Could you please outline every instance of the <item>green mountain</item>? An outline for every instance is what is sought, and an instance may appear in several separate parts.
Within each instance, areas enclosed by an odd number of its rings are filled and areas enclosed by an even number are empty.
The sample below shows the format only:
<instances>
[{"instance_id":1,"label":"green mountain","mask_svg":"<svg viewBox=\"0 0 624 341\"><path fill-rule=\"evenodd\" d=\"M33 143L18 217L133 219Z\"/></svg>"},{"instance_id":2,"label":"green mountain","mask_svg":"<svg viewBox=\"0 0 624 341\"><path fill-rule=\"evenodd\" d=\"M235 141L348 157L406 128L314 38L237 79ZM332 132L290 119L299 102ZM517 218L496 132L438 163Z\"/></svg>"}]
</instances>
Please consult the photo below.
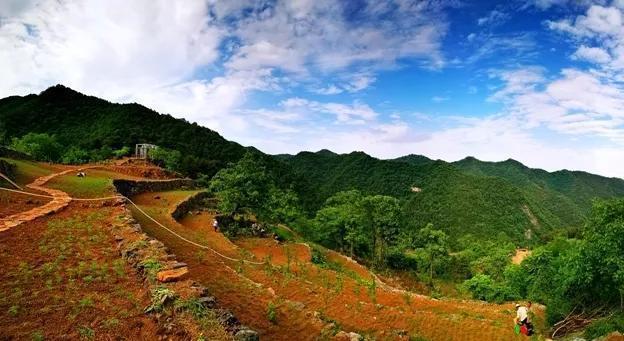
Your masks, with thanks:
<instances>
[{"instance_id":1,"label":"green mountain","mask_svg":"<svg viewBox=\"0 0 624 341\"><path fill-rule=\"evenodd\" d=\"M553 172L548 172L544 170L530 168L515 160L510 159L500 162L486 162L469 157L453 163L457 167L471 174L481 176L493 176L505 179L529 193L534 193L533 197L543 205L547 205L555 201L559 201L559 216L564 217L563 221L574 225L589 212L593 198L608 198L624 196L624 180L617 178L610 178L579 171L562 170ZM546 193L546 196L539 197L539 193Z\"/></svg>"},{"instance_id":2,"label":"green mountain","mask_svg":"<svg viewBox=\"0 0 624 341\"><path fill-rule=\"evenodd\" d=\"M317 153L303 152L288 158L281 157L299 174L306 177L312 188L316 188L314 202L321 203L336 192L355 188L366 194L381 194L394 196L404 200L404 215L408 225L418 228L430 223L446 231L454 238L468 234L488 238L495 236L502 232L514 240L523 241L527 230L532 229L535 235L545 234L554 228L548 212L542 212L524 197L522 190L505 179L467 174L451 164L441 161L426 161L424 157L408 158L418 162L403 162L395 160L379 160L361 152L340 155L323 151Z\"/></svg>"},{"instance_id":3,"label":"green mountain","mask_svg":"<svg viewBox=\"0 0 624 341\"><path fill-rule=\"evenodd\" d=\"M452 164L418 155L410 155L392 160L380 160L361 152L337 154L325 149L315 153L303 152L296 155L263 155L267 169L277 178L279 187L295 189L304 209L311 216L331 195L344 190L357 189L366 194L391 195L402 200L405 221L414 229L431 223L449 233L454 241L467 234L489 239L502 234L521 244L529 237L534 241L544 240L558 230L569 230L582 226L593 198L610 198L624 195L624 180L599 176L583 172L561 171L549 173L543 170L529 168L514 160L499 162L484 162L470 157ZM59 142L65 146L77 146L86 150L132 146L136 143L152 143L182 152L185 173L193 175L200 173L211 175L229 163L236 161L248 150L254 150L226 140L213 130L167 115L163 115L137 104L117 104L82 94L57 84L38 95L8 97L0 100L0 136L4 132L7 138L18 137L31 132L54 134Z\"/></svg>"},{"instance_id":4,"label":"green mountain","mask_svg":"<svg viewBox=\"0 0 624 341\"><path fill-rule=\"evenodd\" d=\"M336 192L355 188L366 194L378 194L391 195L404 200L404 214L408 224L418 228L431 223L449 233L455 241L458 237L469 234L484 238L492 238L502 233L519 243L527 243L526 238L536 241L547 238L558 230L568 230L581 227L594 197L606 198L624 195L624 180L599 176L582 172L559 171L551 173L541 170L531 169L516 161L510 160L499 163L486 163L470 157L455 163L432 160L423 156L411 155L392 160L380 160L359 152L340 155L324 150L316 153L303 152L293 156L281 155L280 159L291 165L300 176L304 176L315 190L312 202L320 203Z\"/></svg>"},{"instance_id":5,"label":"green mountain","mask_svg":"<svg viewBox=\"0 0 624 341\"><path fill-rule=\"evenodd\" d=\"M86 150L132 146L137 143L150 143L184 152L183 163L187 168L185 173L192 174L200 172L211 175L228 163L240 159L246 150L243 146L225 139L216 132L204 127L167 115L160 114L139 104L116 104L94 97L85 95L58 84L37 95L19 96L8 97L0 100L0 132L4 131L8 137L18 137L31 132L54 134L59 142L66 146L77 146Z\"/></svg>"}]
</instances>

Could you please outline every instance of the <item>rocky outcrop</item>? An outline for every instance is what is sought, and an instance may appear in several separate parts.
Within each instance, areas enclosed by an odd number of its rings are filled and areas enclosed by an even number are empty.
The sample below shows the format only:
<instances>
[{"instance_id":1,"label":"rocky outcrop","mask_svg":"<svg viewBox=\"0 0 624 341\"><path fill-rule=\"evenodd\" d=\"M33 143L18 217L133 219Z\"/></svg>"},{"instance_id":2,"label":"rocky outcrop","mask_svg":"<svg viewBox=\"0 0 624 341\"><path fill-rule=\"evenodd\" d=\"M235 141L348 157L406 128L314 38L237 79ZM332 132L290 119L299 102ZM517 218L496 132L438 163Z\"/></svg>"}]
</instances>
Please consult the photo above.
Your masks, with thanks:
<instances>
[{"instance_id":1,"label":"rocky outcrop","mask_svg":"<svg viewBox=\"0 0 624 341\"><path fill-rule=\"evenodd\" d=\"M157 192L178 189L184 189L186 190L195 188L195 182L191 179L181 179L159 180L138 180L116 179L113 180L113 184L118 192L126 197L130 197L141 193L150 192Z\"/></svg>"}]
</instances>

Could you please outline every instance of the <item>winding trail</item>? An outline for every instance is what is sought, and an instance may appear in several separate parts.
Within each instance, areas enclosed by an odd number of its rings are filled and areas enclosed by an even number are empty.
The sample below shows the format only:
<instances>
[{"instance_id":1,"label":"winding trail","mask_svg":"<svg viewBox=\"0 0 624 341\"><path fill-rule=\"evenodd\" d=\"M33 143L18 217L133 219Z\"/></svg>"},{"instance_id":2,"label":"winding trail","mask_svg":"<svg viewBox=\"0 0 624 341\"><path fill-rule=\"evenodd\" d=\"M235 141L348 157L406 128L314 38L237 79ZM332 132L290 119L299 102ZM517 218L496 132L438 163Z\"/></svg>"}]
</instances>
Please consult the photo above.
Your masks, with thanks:
<instances>
[{"instance_id":1,"label":"winding trail","mask_svg":"<svg viewBox=\"0 0 624 341\"><path fill-rule=\"evenodd\" d=\"M25 223L46 215L55 213L68 206L72 199L66 192L59 190L46 187L44 185L49 181L55 177L82 170L93 167L80 167L65 170L60 172L37 178L31 183L26 185L27 188L45 193L48 195L52 196L52 200L45 204L26 211L14 214L6 217L0 218L0 232L2 232Z\"/></svg>"}]
</instances>

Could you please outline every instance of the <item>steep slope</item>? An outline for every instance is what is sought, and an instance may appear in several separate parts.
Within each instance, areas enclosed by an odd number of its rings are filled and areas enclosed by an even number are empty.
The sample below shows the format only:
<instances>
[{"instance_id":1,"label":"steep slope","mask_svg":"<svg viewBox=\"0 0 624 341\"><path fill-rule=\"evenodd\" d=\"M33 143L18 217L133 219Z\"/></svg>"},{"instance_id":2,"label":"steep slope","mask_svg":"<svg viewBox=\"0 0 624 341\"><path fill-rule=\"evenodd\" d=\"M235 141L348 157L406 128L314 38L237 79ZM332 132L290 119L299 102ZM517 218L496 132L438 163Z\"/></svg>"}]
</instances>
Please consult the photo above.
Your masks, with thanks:
<instances>
[{"instance_id":1,"label":"steep slope","mask_svg":"<svg viewBox=\"0 0 624 341\"><path fill-rule=\"evenodd\" d=\"M30 132L54 134L62 145L74 145L89 150L104 148L119 148L123 146L132 146L136 143L150 143L184 152L183 163L188 166L187 172L191 174L200 172L211 174L228 163L239 159L245 153L245 148L234 142L227 141L216 132L204 127L167 115L163 115L138 104L116 104L94 97L84 95L61 85L57 85L46 90L38 95L18 96L8 97L0 100L0 132L4 131L8 137L18 137Z\"/></svg>"},{"instance_id":2,"label":"steep slope","mask_svg":"<svg viewBox=\"0 0 624 341\"><path fill-rule=\"evenodd\" d=\"M317 153L303 152L291 157L282 157L297 173L305 176L315 190L313 202L321 203L335 192L351 189L357 189L367 194L378 194L391 195L405 200L404 211L407 222L415 229L431 223L449 233L454 241L462 235L471 234L490 239L501 233L519 242L524 241L526 231L531 228L536 236L543 234L555 227L551 222L548 211L544 212L536 208L532 202L526 198L522 190L505 180L500 178L467 174L452 165L442 161L418 162L414 164L407 162L380 160L360 152L340 155L322 151Z\"/></svg>"},{"instance_id":3,"label":"steep slope","mask_svg":"<svg viewBox=\"0 0 624 341\"><path fill-rule=\"evenodd\" d=\"M471 174L483 176L493 176L505 179L523 189L530 199L540 206L551 211L560 218L563 225L579 225L591 207L591 203L594 198L610 198L624 195L624 180L616 178L608 178L584 172L563 170L550 172L540 169L532 169L517 161L511 159L500 162L489 162L481 161L472 157L469 157L453 163L457 167Z\"/></svg>"}]
</instances>

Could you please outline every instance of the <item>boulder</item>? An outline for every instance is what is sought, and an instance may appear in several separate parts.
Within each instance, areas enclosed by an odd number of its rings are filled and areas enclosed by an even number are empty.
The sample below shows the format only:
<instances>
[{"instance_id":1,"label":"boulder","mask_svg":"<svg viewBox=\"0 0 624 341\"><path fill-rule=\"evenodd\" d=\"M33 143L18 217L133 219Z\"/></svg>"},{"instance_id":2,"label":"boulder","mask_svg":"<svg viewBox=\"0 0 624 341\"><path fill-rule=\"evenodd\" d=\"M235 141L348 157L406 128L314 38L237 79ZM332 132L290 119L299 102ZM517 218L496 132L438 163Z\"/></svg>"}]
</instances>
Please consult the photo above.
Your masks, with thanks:
<instances>
[{"instance_id":1,"label":"boulder","mask_svg":"<svg viewBox=\"0 0 624 341\"><path fill-rule=\"evenodd\" d=\"M237 341L259 341L259 337L258 333L252 330L248 329L242 329L235 334L234 339Z\"/></svg>"},{"instance_id":2,"label":"boulder","mask_svg":"<svg viewBox=\"0 0 624 341\"><path fill-rule=\"evenodd\" d=\"M157 273L157 280L164 283L169 282L176 281L188 274L188 268L184 267L181 268L168 270L164 270Z\"/></svg>"},{"instance_id":3,"label":"boulder","mask_svg":"<svg viewBox=\"0 0 624 341\"><path fill-rule=\"evenodd\" d=\"M174 269L182 268L183 267L187 267L187 264L183 262L177 262L173 264L172 264L171 268Z\"/></svg>"},{"instance_id":4,"label":"boulder","mask_svg":"<svg viewBox=\"0 0 624 341\"><path fill-rule=\"evenodd\" d=\"M197 301L205 307L211 309L215 307L216 305L216 300L214 297L210 296L205 296L207 297L200 297Z\"/></svg>"}]
</instances>

